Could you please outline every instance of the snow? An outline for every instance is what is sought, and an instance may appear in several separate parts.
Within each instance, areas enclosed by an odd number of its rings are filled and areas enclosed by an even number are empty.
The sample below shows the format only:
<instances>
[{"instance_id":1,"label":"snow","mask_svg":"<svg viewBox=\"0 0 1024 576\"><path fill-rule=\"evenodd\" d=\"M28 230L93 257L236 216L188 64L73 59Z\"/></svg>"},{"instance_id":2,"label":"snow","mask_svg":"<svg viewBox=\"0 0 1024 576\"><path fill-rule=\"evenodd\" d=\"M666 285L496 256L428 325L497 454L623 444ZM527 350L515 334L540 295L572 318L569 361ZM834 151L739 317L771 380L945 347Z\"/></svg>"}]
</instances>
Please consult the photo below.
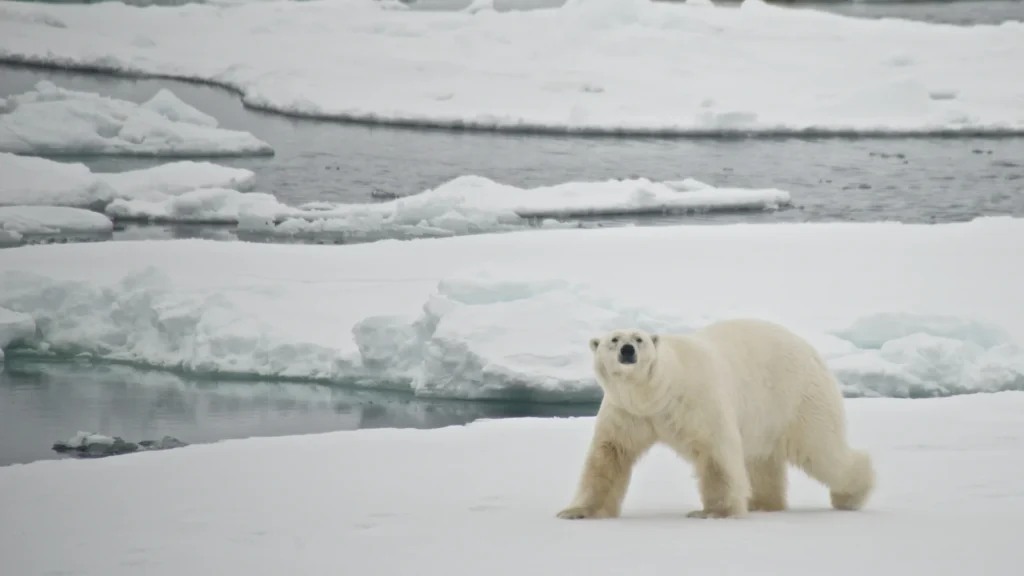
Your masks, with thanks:
<instances>
[{"instance_id":1,"label":"snow","mask_svg":"<svg viewBox=\"0 0 1024 576\"><path fill-rule=\"evenodd\" d=\"M281 203L272 195L264 193L244 193L236 190L223 188L200 188L174 196L164 196L159 199L116 200L108 206L107 213L120 220L143 220L164 222L221 223L236 223L247 218L265 222L274 221L281 213L293 210Z\"/></svg>"},{"instance_id":2,"label":"snow","mask_svg":"<svg viewBox=\"0 0 1024 576\"><path fill-rule=\"evenodd\" d=\"M791 203L789 192L776 189L751 189L719 188L694 180L655 182L643 178L587 182L571 182L533 188L520 188L477 176L461 176L418 194L381 203L348 204L320 207L283 208L277 211L276 221L256 217L242 218L240 229L283 235L291 235L311 232L422 231L443 235L520 228L530 219L546 219L545 225L555 226L560 223L550 220L583 217L778 209ZM266 203L267 212L274 212Z\"/></svg>"},{"instance_id":3,"label":"snow","mask_svg":"<svg viewBox=\"0 0 1024 576\"><path fill-rule=\"evenodd\" d=\"M163 198L169 196L175 196L201 188L225 188L241 191L248 191L254 187L255 175L251 170L224 166L208 162L184 160L162 164L151 168L114 173L102 173L96 175L116 190L118 197L124 199L149 198Z\"/></svg>"},{"instance_id":4,"label":"snow","mask_svg":"<svg viewBox=\"0 0 1024 576\"><path fill-rule=\"evenodd\" d=\"M384 202L344 204L316 203L292 207L268 193L254 192L254 174L250 170L227 167L207 162L179 161L150 168L119 173L93 173L82 164L0 153L0 171L6 175L0 186L0 205L63 205L104 210L108 216L121 220L239 224L242 231L283 236L317 233L395 232L445 236L454 234L521 229L532 219L549 220L541 225L558 226L555 218L778 209L792 204L790 194L784 190L719 188L691 179L657 182L642 178L588 182L570 182L534 188L520 188L477 176L462 176L415 195Z\"/></svg>"},{"instance_id":5,"label":"snow","mask_svg":"<svg viewBox=\"0 0 1024 576\"><path fill-rule=\"evenodd\" d=\"M49 81L40 81L31 92L7 97L0 105L0 151L24 154L51 155L209 156L273 155L273 148L248 132L218 128L216 120L183 102L167 89L162 89L149 100L141 104L90 93L61 88Z\"/></svg>"},{"instance_id":6,"label":"snow","mask_svg":"<svg viewBox=\"0 0 1024 576\"><path fill-rule=\"evenodd\" d=\"M60 205L72 207L89 207L105 205L114 195L113 191L104 181L93 174L84 164L55 162L51 160L0 152L0 171L3 175L0 185L0 205Z\"/></svg>"},{"instance_id":7,"label":"snow","mask_svg":"<svg viewBox=\"0 0 1024 576\"><path fill-rule=\"evenodd\" d=\"M202 188L227 188L242 191L253 189L255 176L252 171L205 162L186 160L165 163L151 168L114 173L93 173L85 164L62 162L41 158L0 152L0 172L5 176L0 183L0 205L26 205L61 206L102 209L116 199L144 199L150 201L165 201L171 197Z\"/></svg>"},{"instance_id":8,"label":"snow","mask_svg":"<svg viewBox=\"0 0 1024 576\"><path fill-rule=\"evenodd\" d=\"M111 445L115 442L113 437L88 432L80 431L68 440L62 443L69 448L77 448L87 446L91 444L98 444Z\"/></svg>"},{"instance_id":9,"label":"snow","mask_svg":"<svg viewBox=\"0 0 1024 576\"><path fill-rule=\"evenodd\" d=\"M565 225L553 219L562 218L701 212L774 210L791 204L789 192L776 189L717 188L695 180L656 182L641 178L595 182L572 182L526 189L504 184L480 176L461 176L418 194L379 203L332 204L319 202L296 207L285 205L272 195L264 193L241 193L233 189L207 188L158 199L115 200L106 210L109 215L121 219L185 222L238 223L241 231L283 236L317 233L393 232L443 236L468 233L522 229L532 219L543 219L546 227Z\"/></svg>"},{"instance_id":10,"label":"snow","mask_svg":"<svg viewBox=\"0 0 1024 576\"><path fill-rule=\"evenodd\" d=\"M859 134L1024 133L1024 83L1019 81L1019 64L1024 58L1024 23L957 26L893 19L862 19L809 10L770 6L759 0L747 0L739 7L642 0L570 0L556 9L437 11L394 10L392 4L365 0L341 0L329 2L254 2L139 8L111 2L84 6L9 3L0 15L0 61L199 80L237 89L247 105L293 115L422 126L531 131L654 134Z\"/></svg>"},{"instance_id":11,"label":"snow","mask_svg":"<svg viewBox=\"0 0 1024 576\"><path fill-rule=\"evenodd\" d=\"M691 467L659 445L636 466L620 519L563 521L554 517L572 496L593 426L593 418L495 420L433 430L376 429L272 438L255 438L87 461L50 461L0 468L0 553L10 574L74 574L82 576L213 574L430 574L516 576L524 574L582 574L598 576L638 573L756 574L857 576L906 574L964 575L982 565L989 576L1017 576L1022 558L1017 527L1024 512L1024 392L920 400L848 399L851 442L872 452L879 478L877 491L861 512L831 510L826 489L790 468L790 510L727 520L685 519L700 504Z\"/></svg>"},{"instance_id":12,"label":"snow","mask_svg":"<svg viewBox=\"0 0 1024 576\"><path fill-rule=\"evenodd\" d=\"M114 227L112 221L102 214L88 210L76 208L43 206L10 206L0 208L0 244L19 242L29 235L86 234L93 235L110 233Z\"/></svg>"},{"instance_id":13,"label":"snow","mask_svg":"<svg viewBox=\"0 0 1024 576\"><path fill-rule=\"evenodd\" d=\"M655 331L688 331L718 319L749 315L781 322L809 338L836 371L848 396L930 396L1024 388L1024 308L1018 306L1024 287L1018 247L1024 243L1024 219L988 218L956 224L845 223L695 226L530 231L403 242L387 241L344 247L180 240L19 247L0 251L0 306L33 316L41 336L7 353L89 357L204 374L300 379L405 390L421 396L536 401L592 401L600 396L589 365L587 338L615 326L636 325Z\"/></svg>"}]
</instances>

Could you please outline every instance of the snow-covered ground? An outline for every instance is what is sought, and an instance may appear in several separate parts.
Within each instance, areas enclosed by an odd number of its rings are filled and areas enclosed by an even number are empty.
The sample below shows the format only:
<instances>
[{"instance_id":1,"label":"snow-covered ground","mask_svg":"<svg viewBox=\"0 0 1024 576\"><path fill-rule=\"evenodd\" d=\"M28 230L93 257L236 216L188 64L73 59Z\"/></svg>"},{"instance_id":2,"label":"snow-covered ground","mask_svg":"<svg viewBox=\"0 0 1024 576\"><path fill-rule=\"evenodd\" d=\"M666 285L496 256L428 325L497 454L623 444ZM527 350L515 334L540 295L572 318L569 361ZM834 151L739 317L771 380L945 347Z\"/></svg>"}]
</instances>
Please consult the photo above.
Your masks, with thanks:
<instances>
[{"instance_id":1,"label":"snow-covered ground","mask_svg":"<svg viewBox=\"0 0 1024 576\"><path fill-rule=\"evenodd\" d=\"M18 206L6 207L0 206L0 246L21 243L26 236L83 234L93 236L110 234L113 228L113 223L106 215L80 208L44 206Z\"/></svg>"},{"instance_id":2,"label":"snow-covered ground","mask_svg":"<svg viewBox=\"0 0 1024 576\"><path fill-rule=\"evenodd\" d=\"M59 155L206 156L273 155L273 147L248 132L220 128L216 119L183 102L167 89L162 89L142 104L59 87L49 81L41 81L29 92L0 99L0 151L24 154ZM31 29L35 26L18 23L17 27ZM7 22L2 18L6 12L0 12L0 22Z\"/></svg>"},{"instance_id":3,"label":"snow-covered ground","mask_svg":"<svg viewBox=\"0 0 1024 576\"><path fill-rule=\"evenodd\" d=\"M335 247L189 241L135 242L23 247L0 251L0 306L33 316L42 338L29 344L37 353L90 356L199 373L215 372L331 381L410 390L422 396L543 400L592 400L600 396L589 367L588 337L614 326L638 325L654 331L686 331L722 317L755 316L780 321L805 335L824 353L850 395L915 396L1024 388L1024 309L1019 305L1024 286L1019 247L1024 244L1024 219L988 218L958 224L906 225L897 223L695 226L589 230L551 230Z\"/></svg>"},{"instance_id":4,"label":"snow-covered ground","mask_svg":"<svg viewBox=\"0 0 1024 576\"><path fill-rule=\"evenodd\" d=\"M5 2L0 17L0 60L204 80L238 89L248 105L290 114L421 125L566 132L643 133L899 133L1024 132L1024 83L1019 81L1020 62L1024 60L1024 23L963 27L898 20L859 19L809 10L793 10L746 0L740 8L644 0L570 0L559 8L525 11L426 12L394 9L394 3L365 0L339 0L326 2L249 2L142 9L117 3L77 6Z\"/></svg>"},{"instance_id":5,"label":"snow-covered ground","mask_svg":"<svg viewBox=\"0 0 1024 576\"><path fill-rule=\"evenodd\" d=\"M872 452L879 478L878 489L861 512L840 512L829 508L827 490L791 468L790 510L727 520L686 519L685 513L700 506L691 468L660 446L637 465L620 519L565 521L554 516L571 498L593 425L592 418L495 420L429 431L385 429L232 441L90 461L52 461L0 468L0 556L8 573L23 576L66 574L89 576L212 574L274 575L309 574L592 575L650 574L899 575L961 576L980 569L985 576L1018 576L1023 558L1018 527L1024 511L1024 392L923 400L861 399L847 400L852 442Z\"/></svg>"}]
</instances>

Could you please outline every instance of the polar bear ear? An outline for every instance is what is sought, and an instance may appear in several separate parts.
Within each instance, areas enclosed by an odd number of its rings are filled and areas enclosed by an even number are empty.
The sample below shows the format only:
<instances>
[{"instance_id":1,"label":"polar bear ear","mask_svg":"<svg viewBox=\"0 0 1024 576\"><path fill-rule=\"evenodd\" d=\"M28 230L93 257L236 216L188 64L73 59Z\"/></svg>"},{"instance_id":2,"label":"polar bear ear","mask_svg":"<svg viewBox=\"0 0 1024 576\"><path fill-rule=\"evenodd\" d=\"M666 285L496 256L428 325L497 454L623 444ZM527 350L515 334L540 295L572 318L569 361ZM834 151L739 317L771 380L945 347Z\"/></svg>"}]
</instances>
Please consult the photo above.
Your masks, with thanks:
<instances>
[{"instance_id":1,"label":"polar bear ear","mask_svg":"<svg viewBox=\"0 0 1024 576\"><path fill-rule=\"evenodd\" d=\"M654 346L657 346L659 341L659 336L656 334L652 334L650 338L651 338L651 341Z\"/></svg>"},{"instance_id":2,"label":"polar bear ear","mask_svg":"<svg viewBox=\"0 0 1024 576\"><path fill-rule=\"evenodd\" d=\"M595 337L590 339L589 343L590 349L595 352L600 344L600 338Z\"/></svg>"}]
</instances>

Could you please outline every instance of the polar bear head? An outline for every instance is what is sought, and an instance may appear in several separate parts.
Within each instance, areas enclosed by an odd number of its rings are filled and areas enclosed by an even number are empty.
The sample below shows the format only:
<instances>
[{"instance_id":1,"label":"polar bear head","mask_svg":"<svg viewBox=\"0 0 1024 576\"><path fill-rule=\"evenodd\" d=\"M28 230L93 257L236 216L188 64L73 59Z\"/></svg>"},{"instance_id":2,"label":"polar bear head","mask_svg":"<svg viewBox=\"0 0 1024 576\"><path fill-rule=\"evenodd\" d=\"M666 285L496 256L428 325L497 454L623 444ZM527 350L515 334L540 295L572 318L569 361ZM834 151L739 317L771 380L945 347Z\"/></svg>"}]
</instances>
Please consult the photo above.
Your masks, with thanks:
<instances>
[{"instance_id":1,"label":"polar bear head","mask_svg":"<svg viewBox=\"0 0 1024 576\"><path fill-rule=\"evenodd\" d=\"M653 413L661 407L665 394L665 379L655 378L659 349L659 336L637 329L624 329L613 331L591 339L589 344L593 355L594 368L599 384L610 401L630 412L640 415Z\"/></svg>"},{"instance_id":2,"label":"polar bear head","mask_svg":"<svg viewBox=\"0 0 1024 576\"><path fill-rule=\"evenodd\" d=\"M638 329L615 330L590 340L590 346L594 359L595 369L602 378L628 379L649 373L657 357L658 336Z\"/></svg>"}]
</instances>

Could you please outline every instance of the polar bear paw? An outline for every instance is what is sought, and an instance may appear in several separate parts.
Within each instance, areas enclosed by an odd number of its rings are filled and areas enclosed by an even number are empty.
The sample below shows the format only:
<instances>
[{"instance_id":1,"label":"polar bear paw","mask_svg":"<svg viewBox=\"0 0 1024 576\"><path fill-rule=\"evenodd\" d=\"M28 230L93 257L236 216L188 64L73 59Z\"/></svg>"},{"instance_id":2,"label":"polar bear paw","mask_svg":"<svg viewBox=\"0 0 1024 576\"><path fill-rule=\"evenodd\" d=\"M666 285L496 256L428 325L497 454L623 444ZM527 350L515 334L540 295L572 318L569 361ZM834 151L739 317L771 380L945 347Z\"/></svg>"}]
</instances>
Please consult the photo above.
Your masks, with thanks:
<instances>
[{"instance_id":1,"label":"polar bear paw","mask_svg":"<svg viewBox=\"0 0 1024 576\"><path fill-rule=\"evenodd\" d=\"M690 512L686 515L688 518L707 519L713 519L734 518L743 514L739 511L723 510L719 510L711 509L713 510L702 509L700 510L695 510Z\"/></svg>"},{"instance_id":2,"label":"polar bear paw","mask_svg":"<svg viewBox=\"0 0 1024 576\"><path fill-rule=\"evenodd\" d=\"M557 513L557 518L574 520L579 519L586 519L607 517L608 515L594 508L585 506L570 506Z\"/></svg>"}]
</instances>

